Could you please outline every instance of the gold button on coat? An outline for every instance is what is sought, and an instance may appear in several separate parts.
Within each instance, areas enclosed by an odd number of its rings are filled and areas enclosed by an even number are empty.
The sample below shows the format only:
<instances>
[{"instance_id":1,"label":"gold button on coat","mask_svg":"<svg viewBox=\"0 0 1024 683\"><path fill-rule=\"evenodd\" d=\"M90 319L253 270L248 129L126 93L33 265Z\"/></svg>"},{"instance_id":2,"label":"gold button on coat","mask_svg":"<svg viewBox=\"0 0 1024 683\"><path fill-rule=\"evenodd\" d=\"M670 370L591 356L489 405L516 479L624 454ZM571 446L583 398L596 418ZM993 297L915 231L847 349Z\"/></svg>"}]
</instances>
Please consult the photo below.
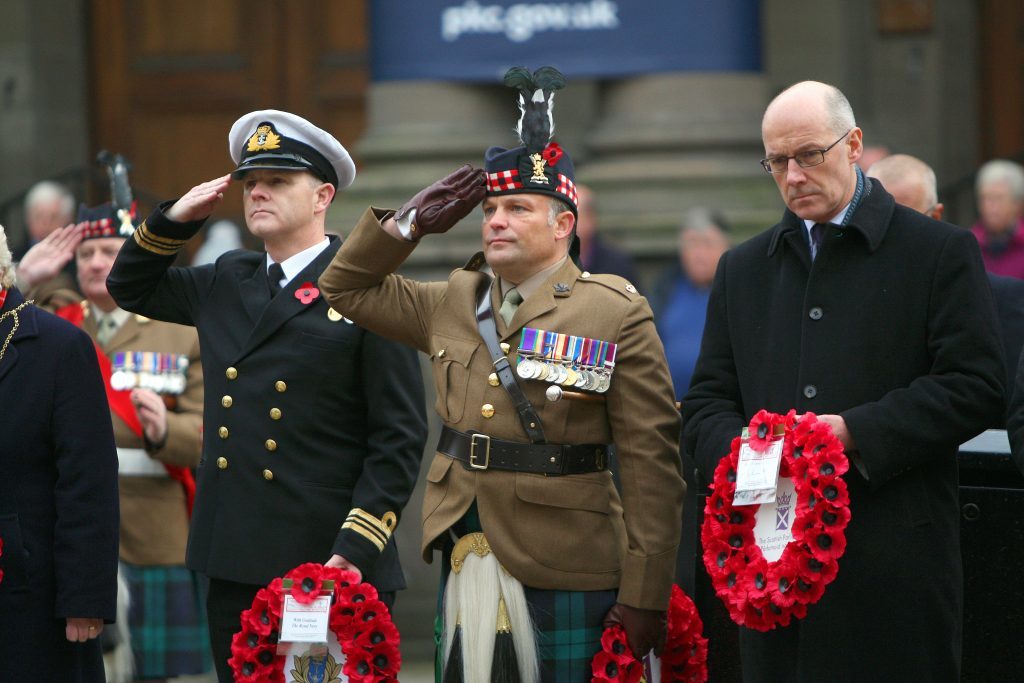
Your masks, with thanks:
<instances>
[{"instance_id":1,"label":"gold button on coat","mask_svg":"<svg viewBox=\"0 0 1024 683\"><path fill-rule=\"evenodd\" d=\"M224 457L219 457L217 460L217 464L218 468L222 470L227 469L228 465L228 460Z\"/></svg>"},{"instance_id":2,"label":"gold button on coat","mask_svg":"<svg viewBox=\"0 0 1024 683\"><path fill-rule=\"evenodd\" d=\"M232 380L236 379L238 375L237 369L233 367L228 367L225 372L227 379Z\"/></svg>"},{"instance_id":3,"label":"gold button on coat","mask_svg":"<svg viewBox=\"0 0 1024 683\"><path fill-rule=\"evenodd\" d=\"M446 349L442 347L437 354L438 358L444 358L446 354Z\"/></svg>"},{"instance_id":4,"label":"gold button on coat","mask_svg":"<svg viewBox=\"0 0 1024 683\"><path fill-rule=\"evenodd\" d=\"M277 447L276 441L272 439L267 439L265 442L265 446L268 451L276 451Z\"/></svg>"},{"instance_id":5,"label":"gold button on coat","mask_svg":"<svg viewBox=\"0 0 1024 683\"><path fill-rule=\"evenodd\" d=\"M223 407L229 408L233 405L233 401L232 396L226 395L222 397L221 403Z\"/></svg>"},{"instance_id":6,"label":"gold button on coat","mask_svg":"<svg viewBox=\"0 0 1024 683\"><path fill-rule=\"evenodd\" d=\"M485 418L491 418L495 412L494 408L492 404L484 404L481 408L481 415Z\"/></svg>"},{"instance_id":7,"label":"gold button on coat","mask_svg":"<svg viewBox=\"0 0 1024 683\"><path fill-rule=\"evenodd\" d=\"M228 438L229 434L229 430L226 426L222 426L218 428L218 434L220 438L224 439Z\"/></svg>"},{"instance_id":8,"label":"gold button on coat","mask_svg":"<svg viewBox=\"0 0 1024 683\"><path fill-rule=\"evenodd\" d=\"M501 342L503 343L500 343L500 347L503 353L507 354L510 350L510 344L505 342Z\"/></svg>"},{"instance_id":9,"label":"gold button on coat","mask_svg":"<svg viewBox=\"0 0 1024 683\"><path fill-rule=\"evenodd\" d=\"M497 373L491 373L488 377L488 381L489 385L494 387L499 386L500 382Z\"/></svg>"},{"instance_id":10,"label":"gold button on coat","mask_svg":"<svg viewBox=\"0 0 1024 683\"><path fill-rule=\"evenodd\" d=\"M269 481L273 480L274 476L273 472L269 469L265 469L263 472L264 479L268 481Z\"/></svg>"},{"instance_id":11,"label":"gold button on coat","mask_svg":"<svg viewBox=\"0 0 1024 683\"><path fill-rule=\"evenodd\" d=\"M279 380L275 382L275 389L279 392L284 393L287 389L287 385L283 380Z\"/></svg>"},{"instance_id":12,"label":"gold button on coat","mask_svg":"<svg viewBox=\"0 0 1024 683\"><path fill-rule=\"evenodd\" d=\"M279 420L282 415L281 410L275 407L270 409L269 414L272 420Z\"/></svg>"}]
</instances>

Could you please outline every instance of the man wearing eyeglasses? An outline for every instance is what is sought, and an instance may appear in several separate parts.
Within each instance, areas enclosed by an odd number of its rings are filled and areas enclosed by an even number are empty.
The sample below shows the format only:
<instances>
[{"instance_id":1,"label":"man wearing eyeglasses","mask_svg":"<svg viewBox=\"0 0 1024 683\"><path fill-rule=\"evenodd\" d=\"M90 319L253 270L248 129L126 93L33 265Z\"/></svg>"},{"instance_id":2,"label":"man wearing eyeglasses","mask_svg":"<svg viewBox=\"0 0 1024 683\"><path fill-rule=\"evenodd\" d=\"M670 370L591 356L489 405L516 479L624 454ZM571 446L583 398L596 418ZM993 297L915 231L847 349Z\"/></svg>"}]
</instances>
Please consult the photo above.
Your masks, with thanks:
<instances>
[{"instance_id":1,"label":"man wearing eyeglasses","mask_svg":"<svg viewBox=\"0 0 1024 683\"><path fill-rule=\"evenodd\" d=\"M763 117L764 168L776 183L787 209L778 224L723 256L712 288L701 354L683 407L685 443L706 479L757 410L812 412L828 423L842 442L852 465L846 476L852 515L836 579L804 618L765 633L739 629L744 681L903 680L953 681L959 679L963 596L957 494L957 446L983 429L989 416L1000 411L1004 379L999 329L977 244L967 232L896 204L887 191L856 168L864 142L848 100L837 88L821 83L803 81L772 100Z\"/></svg>"}]
</instances>

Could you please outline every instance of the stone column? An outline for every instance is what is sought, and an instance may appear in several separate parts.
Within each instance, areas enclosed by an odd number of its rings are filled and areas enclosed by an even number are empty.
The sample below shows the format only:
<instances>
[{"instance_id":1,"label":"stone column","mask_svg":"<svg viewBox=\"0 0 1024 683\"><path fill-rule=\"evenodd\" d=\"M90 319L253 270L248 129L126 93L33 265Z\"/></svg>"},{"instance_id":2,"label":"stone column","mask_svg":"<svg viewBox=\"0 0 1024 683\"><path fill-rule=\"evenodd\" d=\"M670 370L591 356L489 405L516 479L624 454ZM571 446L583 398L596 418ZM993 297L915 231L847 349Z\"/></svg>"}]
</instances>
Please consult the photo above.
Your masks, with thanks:
<instances>
[{"instance_id":1,"label":"stone column","mask_svg":"<svg viewBox=\"0 0 1024 683\"><path fill-rule=\"evenodd\" d=\"M20 194L38 180L57 177L70 183L72 190L80 194L84 189L80 170L89 152L88 121L86 99L86 26L83 3L76 0L10 0L5 3L0 29L0 155L5 160L0 166L0 223L5 225L12 248L17 248L24 239Z\"/></svg>"},{"instance_id":2,"label":"stone column","mask_svg":"<svg viewBox=\"0 0 1024 683\"><path fill-rule=\"evenodd\" d=\"M601 120L588 138L590 158L577 172L578 180L592 186L599 205L601 231L643 260L662 259L675 253L676 228L687 210L697 206L721 210L735 226L741 238L773 224L779 217L779 199L776 187L757 162L764 156L760 136L760 120L769 99L765 79L760 73L691 73L654 74L604 84L600 97Z\"/></svg>"}]
</instances>

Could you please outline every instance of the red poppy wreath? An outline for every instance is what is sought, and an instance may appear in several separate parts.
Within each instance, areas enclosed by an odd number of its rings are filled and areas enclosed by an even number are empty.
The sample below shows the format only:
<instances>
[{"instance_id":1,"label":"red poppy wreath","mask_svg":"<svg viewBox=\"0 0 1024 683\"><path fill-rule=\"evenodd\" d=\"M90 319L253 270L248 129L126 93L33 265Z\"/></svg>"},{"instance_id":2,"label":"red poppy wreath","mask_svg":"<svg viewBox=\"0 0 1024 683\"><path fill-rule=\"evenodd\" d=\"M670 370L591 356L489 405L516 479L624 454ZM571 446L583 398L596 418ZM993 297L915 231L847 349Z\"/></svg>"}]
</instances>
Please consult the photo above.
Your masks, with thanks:
<instances>
[{"instance_id":1,"label":"red poppy wreath","mask_svg":"<svg viewBox=\"0 0 1024 683\"><path fill-rule=\"evenodd\" d=\"M717 465L704 513L702 532L703 559L715 590L736 623L758 631L767 631L805 617L808 606L817 602L838 572L838 560L846 549L845 530L850 520L849 494L842 476L850 468L841 443L828 425L811 413L778 415L762 410L753 417L748 430L748 445L757 452L765 451L781 430L783 443L778 479L791 478L796 500L791 525L792 538L773 562L768 560L755 540L754 529L759 505L733 506L741 437L733 440L730 453ZM777 530L789 524L782 501L776 500Z\"/></svg>"},{"instance_id":2,"label":"red poppy wreath","mask_svg":"<svg viewBox=\"0 0 1024 683\"><path fill-rule=\"evenodd\" d=\"M401 664L399 649L400 636L391 619L387 606L378 599L377 591L370 584L360 581L354 573L313 563L307 563L297 567L258 591L250 608L240 614L241 628L232 639L230 665L237 683L285 683L284 670L287 655L277 653L284 594L290 594L298 603L308 604L321 595L326 582L333 581L333 591L328 627L337 639L344 657L344 663L337 662L330 656L314 661L304 658L296 658L296 667L318 667L320 671L293 670L291 680L313 680L338 681L342 673L353 683L395 683ZM285 587L290 579L290 589Z\"/></svg>"},{"instance_id":3,"label":"red poppy wreath","mask_svg":"<svg viewBox=\"0 0 1024 683\"><path fill-rule=\"evenodd\" d=\"M702 636L703 623L692 600L677 586L673 586L667 617L668 625L668 634L661 658L661 683L702 683L707 680L707 639ZM625 633L621 625L606 628L601 638L602 650L592 660L592 683L637 683L644 676L644 665L634 655L628 645Z\"/></svg>"}]
</instances>

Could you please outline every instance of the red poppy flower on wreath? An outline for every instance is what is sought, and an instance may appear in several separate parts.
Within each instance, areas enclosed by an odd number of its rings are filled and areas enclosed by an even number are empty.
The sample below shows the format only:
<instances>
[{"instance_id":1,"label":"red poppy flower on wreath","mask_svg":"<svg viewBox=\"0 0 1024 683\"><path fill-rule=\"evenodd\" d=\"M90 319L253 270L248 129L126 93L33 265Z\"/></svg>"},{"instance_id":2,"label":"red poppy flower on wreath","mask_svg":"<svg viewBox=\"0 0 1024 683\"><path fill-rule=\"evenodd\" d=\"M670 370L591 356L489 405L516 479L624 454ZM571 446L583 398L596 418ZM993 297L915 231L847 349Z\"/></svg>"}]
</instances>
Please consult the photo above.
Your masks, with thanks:
<instances>
[{"instance_id":1,"label":"red poppy flower on wreath","mask_svg":"<svg viewBox=\"0 0 1024 683\"><path fill-rule=\"evenodd\" d=\"M842 476L850 467L841 444L828 425L811 413L797 416L793 410L783 416L762 410L755 414L749 425L747 442L755 451L767 449L774 437L784 439L779 477L792 479L796 495L791 532L793 537L776 560L768 561L756 544L754 536L755 516L759 506L733 506L737 466L742 439L733 439L730 452L719 463L713 476L712 493L707 499L701 535L704 562L716 593L725 604L734 622L756 630L767 631L805 616L807 607L820 599L827 585L835 579L838 563L846 548L845 530L850 521L849 492ZM773 436L780 425L785 433L781 437Z\"/></svg>"},{"instance_id":2,"label":"red poppy flower on wreath","mask_svg":"<svg viewBox=\"0 0 1024 683\"><path fill-rule=\"evenodd\" d=\"M321 565L314 563L306 563L295 568L290 573L293 582L289 594L298 602L304 604L311 604L321 593L323 581Z\"/></svg>"},{"instance_id":3,"label":"red poppy flower on wreath","mask_svg":"<svg viewBox=\"0 0 1024 683\"><path fill-rule=\"evenodd\" d=\"M667 638L660 658L661 668L660 683L702 683L707 680L707 639L702 636L703 624L692 600L677 586L673 586L667 613ZM602 650L592 659L592 683L635 683L643 678L644 666L634 655L628 645L624 631L619 624L605 629L601 639Z\"/></svg>"},{"instance_id":4,"label":"red poppy flower on wreath","mask_svg":"<svg viewBox=\"0 0 1024 683\"><path fill-rule=\"evenodd\" d=\"M642 663L634 658L628 649L630 661L623 661L623 657L614 655L604 651L599 652L593 659L591 663L593 677L591 683L637 683L642 677L644 670ZM621 626L610 627L621 631Z\"/></svg>"},{"instance_id":5,"label":"red poppy flower on wreath","mask_svg":"<svg viewBox=\"0 0 1024 683\"><path fill-rule=\"evenodd\" d=\"M320 290L311 282L305 282L297 289L294 295L300 302L306 305L311 303L320 296Z\"/></svg>"},{"instance_id":6,"label":"red poppy flower on wreath","mask_svg":"<svg viewBox=\"0 0 1024 683\"><path fill-rule=\"evenodd\" d=\"M387 607L379 598L375 587L361 581L355 573L313 563L298 566L283 577L291 581L291 588L286 592L279 577L257 593L250 608L240 614L241 629L232 639L230 664L236 680L242 683L284 683L285 654L277 654L282 607L285 593L306 605L321 595L325 581L334 581L332 600L329 616L329 628L337 639L345 660L342 670L352 683L394 683L401 666L400 635L393 623Z\"/></svg>"}]
</instances>

